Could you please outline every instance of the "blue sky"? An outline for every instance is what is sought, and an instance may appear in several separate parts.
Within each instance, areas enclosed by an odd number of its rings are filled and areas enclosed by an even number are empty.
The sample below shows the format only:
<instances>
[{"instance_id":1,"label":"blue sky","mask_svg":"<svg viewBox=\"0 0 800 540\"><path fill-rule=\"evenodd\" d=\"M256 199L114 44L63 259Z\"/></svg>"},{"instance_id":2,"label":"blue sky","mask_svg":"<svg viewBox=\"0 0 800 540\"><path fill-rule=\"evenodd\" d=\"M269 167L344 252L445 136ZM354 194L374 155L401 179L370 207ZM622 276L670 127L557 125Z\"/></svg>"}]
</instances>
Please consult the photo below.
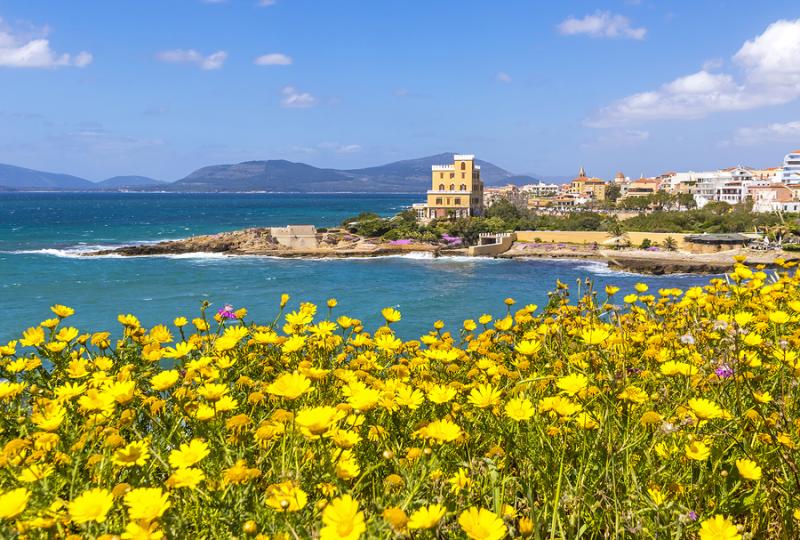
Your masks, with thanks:
<instances>
[{"instance_id":1,"label":"blue sky","mask_svg":"<svg viewBox=\"0 0 800 540\"><path fill-rule=\"evenodd\" d=\"M610 177L619 169L630 176L653 175L667 170L712 169L737 164L777 166L786 152L800 146L800 11L796 2L673 1L557 2L466 0L393 1L389 0L138 0L0 0L0 162L73 174L96 180L119 174L140 174L173 181L204 165L279 158L332 167L361 167L446 151L470 152L517 173L572 174L583 164L589 174Z\"/></svg>"}]
</instances>

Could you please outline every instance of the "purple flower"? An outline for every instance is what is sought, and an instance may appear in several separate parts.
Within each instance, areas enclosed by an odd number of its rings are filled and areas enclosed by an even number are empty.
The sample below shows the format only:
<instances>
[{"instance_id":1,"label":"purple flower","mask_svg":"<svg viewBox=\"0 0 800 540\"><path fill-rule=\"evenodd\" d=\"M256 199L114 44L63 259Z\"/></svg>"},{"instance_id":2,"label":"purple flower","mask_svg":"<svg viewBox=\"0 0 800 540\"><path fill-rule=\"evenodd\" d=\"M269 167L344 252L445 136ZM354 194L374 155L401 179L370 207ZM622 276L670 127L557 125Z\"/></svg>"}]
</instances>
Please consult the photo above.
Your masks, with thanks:
<instances>
[{"instance_id":1,"label":"purple flower","mask_svg":"<svg viewBox=\"0 0 800 540\"><path fill-rule=\"evenodd\" d=\"M692 511L689 512L688 516L692 521L696 521L698 518L698 516L696 512L692 510Z\"/></svg>"},{"instance_id":2,"label":"purple flower","mask_svg":"<svg viewBox=\"0 0 800 540\"><path fill-rule=\"evenodd\" d=\"M390 245L408 245L412 243L412 240L408 239L397 239L399 240L394 240L389 242Z\"/></svg>"},{"instance_id":3,"label":"purple flower","mask_svg":"<svg viewBox=\"0 0 800 540\"><path fill-rule=\"evenodd\" d=\"M225 306L219 310L217 314L224 319L236 319L237 317L231 304L225 304Z\"/></svg>"},{"instance_id":4,"label":"purple flower","mask_svg":"<svg viewBox=\"0 0 800 540\"><path fill-rule=\"evenodd\" d=\"M734 376L734 371L726 364L721 364L715 371L716 375L721 378L728 378Z\"/></svg>"}]
</instances>

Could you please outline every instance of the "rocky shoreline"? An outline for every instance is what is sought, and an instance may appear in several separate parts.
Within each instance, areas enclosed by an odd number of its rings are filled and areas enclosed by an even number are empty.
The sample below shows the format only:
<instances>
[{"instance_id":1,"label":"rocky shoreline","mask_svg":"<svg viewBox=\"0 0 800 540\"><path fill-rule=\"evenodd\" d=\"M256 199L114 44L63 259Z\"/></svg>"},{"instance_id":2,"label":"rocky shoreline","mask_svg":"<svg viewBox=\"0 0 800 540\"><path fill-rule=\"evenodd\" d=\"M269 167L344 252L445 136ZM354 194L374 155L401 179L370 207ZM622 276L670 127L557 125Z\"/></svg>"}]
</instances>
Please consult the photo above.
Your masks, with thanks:
<instances>
[{"instance_id":1,"label":"rocky shoreline","mask_svg":"<svg viewBox=\"0 0 800 540\"><path fill-rule=\"evenodd\" d=\"M431 243L406 241L398 243L362 237L338 230L316 233L314 247L292 247L282 244L271 232L271 228L250 228L241 230L148 244L133 245L91 252L84 256L157 256L196 253L212 253L236 256L267 256L285 258L353 258L394 256L412 253L429 253L432 257L469 255L466 249ZM658 275L678 273L719 274L730 270L735 255L746 255L749 263L773 267L778 256L792 261L797 259L779 250L763 252L741 249L705 254L696 254L685 252L657 252L637 249L627 250L595 249L578 245L554 247L541 246L533 249L523 244L517 244L496 258L524 259L529 258L548 258L593 260L605 263L612 269L643 274Z\"/></svg>"}]
</instances>

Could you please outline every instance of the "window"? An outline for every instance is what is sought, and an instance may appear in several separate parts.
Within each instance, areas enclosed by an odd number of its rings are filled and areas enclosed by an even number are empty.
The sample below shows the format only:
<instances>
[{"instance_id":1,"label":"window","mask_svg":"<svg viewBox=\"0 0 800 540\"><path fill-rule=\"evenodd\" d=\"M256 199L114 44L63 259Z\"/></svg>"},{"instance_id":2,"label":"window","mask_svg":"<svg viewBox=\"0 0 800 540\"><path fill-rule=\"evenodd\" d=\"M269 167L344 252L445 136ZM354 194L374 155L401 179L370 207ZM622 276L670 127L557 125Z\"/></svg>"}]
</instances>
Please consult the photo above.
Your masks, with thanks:
<instances>
[{"instance_id":1,"label":"window","mask_svg":"<svg viewBox=\"0 0 800 540\"><path fill-rule=\"evenodd\" d=\"M441 205L442 203L442 199L443 198L440 197L436 198L436 203L437 205Z\"/></svg>"},{"instance_id":2,"label":"window","mask_svg":"<svg viewBox=\"0 0 800 540\"><path fill-rule=\"evenodd\" d=\"M450 187L450 191L455 191L455 184L451 184Z\"/></svg>"},{"instance_id":3,"label":"window","mask_svg":"<svg viewBox=\"0 0 800 540\"><path fill-rule=\"evenodd\" d=\"M467 189L467 188L465 184L461 184L460 189L462 191L466 191Z\"/></svg>"},{"instance_id":4,"label":"window","mask_svg":"<svg viewBox=\"0 0 800 540\"><path fill-rule=\"evenodd\" d=\"M455 173L450 173L450 177L451 179L455 177Z\"/></svg>"},{"instance_id":5,"label":"window","mask_svg":"<svg viewBox=\"0 0 800 540\"><path fill-rule=\"evenodd\" d=\"M448 205L452 204L451 203L451 199L448 197L447 196L446 203Z\"/></svg>"},{"instance_id":6,"label":"window","mask_svg":"<svg viewBox=\"0 0 800 540\"><path fill-rule=\"evenodd\" d=\"M439 190L442 191L446 190L445 189L445 185L444 184L440 184L439 186Z\"/></svg>"},{"instance_id":7,"label":"window","mask_svg":"<svg viewBox=\"0 0 800 540\"><path fill-rule=\"evenodd\" d=\"M459 205L461 204L461 200L460 197L456 197L455 199L454 197L454 203L455 205Z\"/></svg>"},{"instance_id":8,"label":"window","mask_svg":"<svg viewBox=\"0 0 800 540\"><path fill-rule=\"evenodd\" d=\"M465 162L461 162L461 167L460 165L461 170L465 170L466 167Z\"/></svg>"},{"instance_id":9,"label":"window","mask_svg":"<svg viewBox=\"0 0 800 540\"><path fill-rule=\"evenodd\" d=\"M444 173L442 172L440 172L440 179L444 177Z\"/></svg>"},{"instance_id":10,"label":"window","mask_svg":"<svg viewBox=\"0 0 800 540\"><path fill-rule=\"evenodd\" d=\"M461 174L461 178L463 179L465 178L465 174L463 171Z\"/></svg>"}]
</instances>

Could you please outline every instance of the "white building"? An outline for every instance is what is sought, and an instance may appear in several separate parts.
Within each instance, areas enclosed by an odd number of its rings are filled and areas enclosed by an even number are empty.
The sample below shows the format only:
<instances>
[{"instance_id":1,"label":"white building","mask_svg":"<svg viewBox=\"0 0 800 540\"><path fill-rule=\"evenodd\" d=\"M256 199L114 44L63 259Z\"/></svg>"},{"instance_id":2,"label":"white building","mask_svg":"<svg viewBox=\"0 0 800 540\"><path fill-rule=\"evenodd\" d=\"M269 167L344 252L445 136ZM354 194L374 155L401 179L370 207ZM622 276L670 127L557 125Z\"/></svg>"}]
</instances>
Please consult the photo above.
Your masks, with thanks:
<instances>
[{"instance_id":1,"label":"white building","mask_svg":"<svg viewBox=\"0 0 800 540\"><path fill-rule=\"evenodd\" d=\"M785 156L783 168L783 181L787 183L795 183L800 182L800 150L794 150Z\"/></svg>"},{"instance_id":2,"label":"white building","mask_svg":"<svg viewBox=\"0 0 800 540\"><path fill-rule=\"evenodd\" d=\"M537 198L542 197L549 197L557 195L560 191L562 185L556 184L548 184L540 181L538 184L530 184L524 185L519 188L521 192L531 197Z\"/></svg>"}]
</instances>

